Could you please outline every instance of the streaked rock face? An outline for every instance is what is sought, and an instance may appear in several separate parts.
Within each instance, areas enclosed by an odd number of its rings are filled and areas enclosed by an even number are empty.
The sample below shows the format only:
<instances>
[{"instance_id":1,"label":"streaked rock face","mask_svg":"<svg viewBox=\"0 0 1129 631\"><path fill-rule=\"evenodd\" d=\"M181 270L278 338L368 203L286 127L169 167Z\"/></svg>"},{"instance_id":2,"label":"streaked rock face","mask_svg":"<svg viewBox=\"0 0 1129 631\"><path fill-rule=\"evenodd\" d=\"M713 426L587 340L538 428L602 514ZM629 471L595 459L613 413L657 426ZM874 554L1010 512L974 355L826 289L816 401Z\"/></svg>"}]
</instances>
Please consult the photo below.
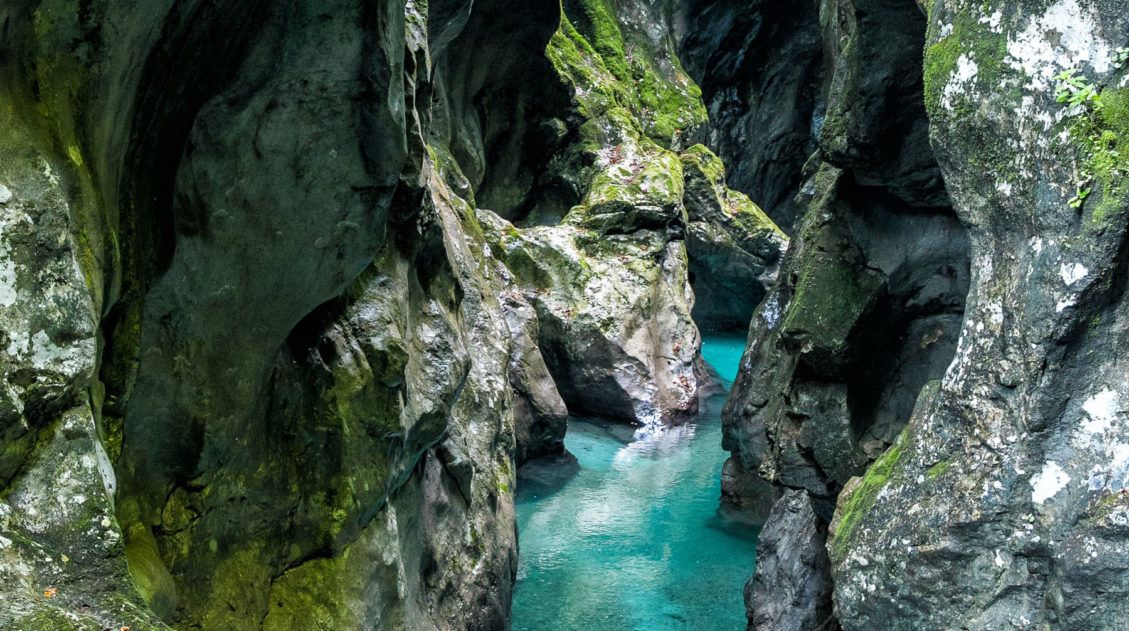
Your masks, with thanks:
<instances>
[{"instance_id":1,"label":"streaked rock face","mask_svg":"<svg viewBox=\"0 0 1129 631\"><path fill-rule=\"evenodd\" d=\"M810 497L803 491L793 490L787 492L774 507L767 527L759 534L756 573L745 588L746 604L750 631L798 631L828 626L833 619L830 604L832 585L829 573L829 562L825 545L826 531L813 510ZM782 599L777 595L786 593L792 596L791 600Z\"/></svg>"},{"instance_id":2,"label":"streaked rock face","mask_svg":"<svg viewBox=\"0 0 1129 631\"><path fill-rule=\"evenodd\" d=\"M794 238L780 268L779 279L754 314L744 365L724 413L727 449L733 453L723 493L733 503L757 507L764 520L765 498L788 488L808 491L823 522L831 519L836 496L851 477L859 474L895 440L908 418L921 387L942 375L953 355L969 281L967 236L946 200L946 193L926 140L927 123L921 97L922 83L911 70L925 32L924 18L911 2L891 7L880 24L872 21L876 7L868 3L827 3L814 8L823 19L824 56L831 70L824 85L816 151L809 157L796 198L801 210Z\"/></svg>"}]
</instances>

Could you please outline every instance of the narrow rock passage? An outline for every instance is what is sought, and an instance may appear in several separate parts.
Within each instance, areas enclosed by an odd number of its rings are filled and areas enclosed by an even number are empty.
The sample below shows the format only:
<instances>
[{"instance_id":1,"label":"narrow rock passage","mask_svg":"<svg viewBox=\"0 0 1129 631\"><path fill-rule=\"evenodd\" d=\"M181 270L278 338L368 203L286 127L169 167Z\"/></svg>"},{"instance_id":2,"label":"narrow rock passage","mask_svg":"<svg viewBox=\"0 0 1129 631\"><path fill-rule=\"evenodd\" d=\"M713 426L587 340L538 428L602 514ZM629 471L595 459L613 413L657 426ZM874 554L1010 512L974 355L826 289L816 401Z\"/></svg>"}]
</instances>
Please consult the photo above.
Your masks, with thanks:
<instances>
[{"instance_id":1,"label":"narrow rock passage","mask_svg":"<svg viewBox=\"0 0 1129 631\"><path fill-rule=\"evenodd\" d=\"M517 499L521 558L513 608L514 631L541 629L598 630L609 629L692 629L699 631L740 629L746 625L741 590L754 565L755 530L718 514L718 483L725 454L721 449L720 406L737 370L745 342L744 335L703 335L703 356L720 376L724 387L704 398L700 414L688 424L657 435L637 439L627 425L607 426L571 418L565 446L577 457L580 471L563 483L550 481L568 475L569 464L520 480Z\"/></svg>"}]
</instances>

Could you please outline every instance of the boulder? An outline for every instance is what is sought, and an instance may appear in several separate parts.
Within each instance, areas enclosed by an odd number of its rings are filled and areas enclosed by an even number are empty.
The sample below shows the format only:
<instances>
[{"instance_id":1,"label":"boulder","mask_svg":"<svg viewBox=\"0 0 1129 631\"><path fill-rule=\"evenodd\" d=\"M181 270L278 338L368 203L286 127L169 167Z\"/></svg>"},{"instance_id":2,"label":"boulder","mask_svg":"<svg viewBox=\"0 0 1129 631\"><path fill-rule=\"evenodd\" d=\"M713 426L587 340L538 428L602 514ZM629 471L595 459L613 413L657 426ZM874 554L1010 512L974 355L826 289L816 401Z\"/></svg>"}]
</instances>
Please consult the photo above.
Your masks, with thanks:
<instances>
[{"instance_id":1,"label":"boulder","mask_svg":"<svg viewBox=\"0 0 1129 631\"><path fill-rule=\"evenodd\" d=\"M745 595L750 631L809 631L834 628L831 600L832 588L830 565L825 546L826 526L814 513L810 498L804 491L787 491L775 504L757 542L757 565L755 573L745 588Z\"/></svg>"}]
</instances>

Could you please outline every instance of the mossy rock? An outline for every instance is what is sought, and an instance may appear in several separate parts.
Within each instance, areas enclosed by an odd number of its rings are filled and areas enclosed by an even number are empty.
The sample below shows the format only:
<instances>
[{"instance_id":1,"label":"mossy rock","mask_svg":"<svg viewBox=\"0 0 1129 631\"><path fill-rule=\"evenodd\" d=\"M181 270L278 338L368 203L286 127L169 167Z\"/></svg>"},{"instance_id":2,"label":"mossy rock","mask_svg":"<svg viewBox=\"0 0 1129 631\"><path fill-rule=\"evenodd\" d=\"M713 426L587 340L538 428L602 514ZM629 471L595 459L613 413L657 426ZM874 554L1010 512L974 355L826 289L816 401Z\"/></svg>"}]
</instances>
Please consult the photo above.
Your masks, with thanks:
<instances>
[{"instance_id":1,"label":"mossy rock","mask_svg":"<svg viewBox=\"0 0 1129 631\"><path fill-rule=\"evenodd\" d=\"M840 496L837 511L837 522L832 536L829 540L829 550L833 563L840 563L847 557L855 530L874 505L880 492L888 484L898 467L906 444L907 427L892 446L869 467L859 483L851 491Z\"/></svg>"}]
</instances>

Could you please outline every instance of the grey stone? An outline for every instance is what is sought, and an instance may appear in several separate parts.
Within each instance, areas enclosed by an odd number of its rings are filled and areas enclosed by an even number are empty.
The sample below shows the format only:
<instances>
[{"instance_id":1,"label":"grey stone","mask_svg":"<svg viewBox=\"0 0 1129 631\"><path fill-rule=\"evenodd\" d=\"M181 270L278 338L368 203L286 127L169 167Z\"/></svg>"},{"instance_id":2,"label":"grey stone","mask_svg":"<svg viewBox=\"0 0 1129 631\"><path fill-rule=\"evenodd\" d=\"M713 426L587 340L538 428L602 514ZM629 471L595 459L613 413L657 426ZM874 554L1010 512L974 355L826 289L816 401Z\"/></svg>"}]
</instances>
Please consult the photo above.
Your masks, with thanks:
<instances>
[{"instance_id":1,"label":"grey stone","mask_svg":"<svg viewBox=\"0 0 1129 631\"><path fill-rule=\"evenodd\" d=\"M788 491L775 504L757 542L757 564L755 573L744 590L750 631L808 631L831 628L832 617L830 564L824 544L827 529L814 512L808 494L802 491Z\"/></svg>"},{"instance_id":2,"label":"grey stone","mask_svg":"<svg viewBox=\"0 0 1129 631\"><path fill-rule=\"evenodd\" d=\"M940 384L922 397L898 445L849 497L840 498L845 512L833 550L837 613L845 629L967 628L1120 629L1129 623L1124 601L1129 585L1126 472L1120 456L1129 428L1122 403L1129 394L1125 381L1126 305L1123 293L1127 200L1121 167L1095 173L1091 195L1076 209L1069 203L1079 184L1076 169L1126 142L1124 125L1055 100L1055 77L1062 69L1075 67L1106 103L1122 103L1126 68L1117 68L1110 56L1129 39L1123 3L1105 0L1090 3L1017 1L977 8L945 0L931 4L926 63L931 136L955 209L970 232L976 271L954 359ZM974 53L975 77L955 69L962 63L942 51L982 50L999 44L1001 58ZM1087 143L1097 129L1109 133L1107 146ZM1050 120L1062 120L1063 134L1047 134ZM1085 45L1057 34L1086 33ZM956 34L955 24L974 25ZM1028 168L1011 168L1020 159Z\"/></svg>"}]
</instances>

